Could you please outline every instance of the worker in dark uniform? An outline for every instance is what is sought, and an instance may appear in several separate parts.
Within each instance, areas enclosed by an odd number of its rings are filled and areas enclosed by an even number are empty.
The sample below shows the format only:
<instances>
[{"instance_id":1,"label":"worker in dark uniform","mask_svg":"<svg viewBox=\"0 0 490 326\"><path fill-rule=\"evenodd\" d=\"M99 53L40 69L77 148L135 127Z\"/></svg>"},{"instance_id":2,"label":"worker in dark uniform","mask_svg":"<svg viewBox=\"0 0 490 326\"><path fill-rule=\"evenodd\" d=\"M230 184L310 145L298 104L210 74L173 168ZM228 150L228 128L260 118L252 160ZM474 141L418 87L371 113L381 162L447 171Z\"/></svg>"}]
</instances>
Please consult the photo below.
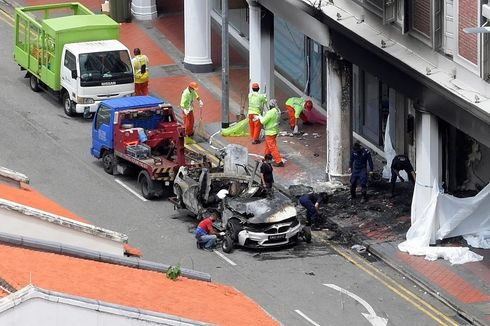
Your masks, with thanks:
<instances>
[{"instance_id":1,"label":"worker in dark uniform","mask_svg":"<svg viewBox=\"0 0 490 326\"><path fill-rule=\"evenodd\" d=\"M360 182L361 188L361 192L362 196L361 203L367 202L367 188L368 174L367 167L369 163L369 171L372 172L373 170L373 163L371 155L369 150L362 148L360 144L356 142L353 147L349 163L349 172L352 172L350 181L351 183L350 191L351 195L351 199L356 199L356 190L358 182Z\"/></svg>"},{"instance_id":2,"label":"worker in dark uniform","mask_svg":"<svg viewBox=\"0 0 490 326\"><path fill-rule=\"evenodd\" d=\"M302 206L306 208L307 214L307 225L311 225L312 229L317 231L322 229L320 227L320 222L321 222L318 210L321 204L327 203L328 197L327 193L311 193L303 195L299 198L299 202Z\"/></svg>"},{"instance_id":3,"label":"worker in dark uniform","mask_svg":"<svg viewBox=\"0 0 490 326\"><path fill-rule=\"evenodd\" d=\"M395 196L395 186L397 177L404 183L404 179L400 176L399 172L403 170L407 173L409 179L414 185L415 183L416 174L411 163L409 159L406 155L398 155L394 157L394 158L391 164L391 180L392 192L392 196Z\"/></svg>"}]
</instances>

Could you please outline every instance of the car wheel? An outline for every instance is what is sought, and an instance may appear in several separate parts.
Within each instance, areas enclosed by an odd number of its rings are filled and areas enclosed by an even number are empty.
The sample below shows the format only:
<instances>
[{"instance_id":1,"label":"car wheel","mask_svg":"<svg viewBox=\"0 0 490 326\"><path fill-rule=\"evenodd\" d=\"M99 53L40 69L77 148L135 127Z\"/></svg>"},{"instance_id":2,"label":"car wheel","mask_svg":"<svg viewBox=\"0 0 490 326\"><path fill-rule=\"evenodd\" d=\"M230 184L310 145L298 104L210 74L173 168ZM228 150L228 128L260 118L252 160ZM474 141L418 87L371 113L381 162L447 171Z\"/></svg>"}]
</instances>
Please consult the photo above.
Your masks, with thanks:
<instances>
[{"instance_id":1,"label":"car wheel","mask_svg":"<svg viewBox=\"0 0 490 326\"><path fill-rule=\"evenodd\" d=\"M114 155L112 151L110 150L105 150L102 157L103 167L105 172L112 175L113 174L114 160Z\"/></svg>"},{"instance_id":2,"label":"car wheel","mask_svg":"<svg viewBox=\"0 0 490 326\"><path fill-rule=\"evenodd\" d=\"M38 92L42 89L39 86L39 80L35 75L31 74L30 73L29 82L31 90L35 92Z\"/></svg>"},{"instance_id":3,"label":"car wheel","mask_svg":"<svg viewBox=\"0 0 490 326\"><path fill-rule=\"evenodd\" d=\"M74 109L73 108L73 103L69 96L68 92L65 91L64 90L62 99L64 111L67 116L73 117L75 114L76 113Z\"/></svg>"},{"instance_id":4,"label":"car wheel","mask_svg":"<svg viewBox=\"0 0 490 326\"><path fill-rule=\"evenodd\" d=\"M231 253L233 250L233 242L232 238L228 235L226 235L223 240L222 243L222 248L223 252L227 253Z\"/></svg>"},{"instance_id":5,"label":"car wheel","mask_svg":"<svg viewBox=\"0 0 490 326\"><path fill-rule=\"evenodd\" d=\"M228 221L227 225L228 231L229 229L229 234L232 240L238 241L238 235L242 228L238 219L234 218L233 218Z\"/></svg>"},{"instance_id":6,"label":"car wheel","mask_svg":"<svg viewBox=\"0 0 490 326\"><path fill-rule=\"evenodd\" d=\"M303 238L306 243L311 243L312 239L311 228L308 226L304 226L302 229L301 233Z\"/></svg>"},{"instance_id":7,"label":"car wheel","mask_svg":"<svg viewBox=\"0 0 490 326\"><path fill-rule=\"evenodd\" d=\"M153 182L150 177L149 173L145 170L142 170L139 174L138 178L138 182L141 190L142 196L146 199L151 199L154 197L153 186Z\"/></svg>"}]
</instances>

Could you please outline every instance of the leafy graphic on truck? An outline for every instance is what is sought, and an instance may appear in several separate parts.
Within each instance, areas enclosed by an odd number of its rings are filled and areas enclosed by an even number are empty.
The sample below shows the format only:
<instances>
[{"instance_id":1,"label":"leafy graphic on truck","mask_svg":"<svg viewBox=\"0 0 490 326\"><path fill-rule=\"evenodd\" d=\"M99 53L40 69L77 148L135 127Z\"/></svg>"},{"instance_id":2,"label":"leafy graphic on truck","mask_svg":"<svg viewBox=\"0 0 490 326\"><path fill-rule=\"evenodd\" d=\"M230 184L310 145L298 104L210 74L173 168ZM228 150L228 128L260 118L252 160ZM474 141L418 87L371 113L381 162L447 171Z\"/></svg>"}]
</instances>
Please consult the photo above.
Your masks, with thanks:
<instances>
[{"instance_id":1,"label":"leafy graphic on truck","mask_svg":"<svg viewBox=\"0 0 490 326\"><path fill-rule=\"evenodd\" d=\"M43 90L59 99L63 105L65 113L69 116L83 113L84 117L90 117L96 110L100 102L107 99L131 96L134 92L134 77L129 50L118 40L120 35L120 25L106 15L95 14L80 3L60 3L16 8L16 17L14 60L26 73L25 78L29 78L30 88L36 92Z\"/></svg>"}]
</instances>

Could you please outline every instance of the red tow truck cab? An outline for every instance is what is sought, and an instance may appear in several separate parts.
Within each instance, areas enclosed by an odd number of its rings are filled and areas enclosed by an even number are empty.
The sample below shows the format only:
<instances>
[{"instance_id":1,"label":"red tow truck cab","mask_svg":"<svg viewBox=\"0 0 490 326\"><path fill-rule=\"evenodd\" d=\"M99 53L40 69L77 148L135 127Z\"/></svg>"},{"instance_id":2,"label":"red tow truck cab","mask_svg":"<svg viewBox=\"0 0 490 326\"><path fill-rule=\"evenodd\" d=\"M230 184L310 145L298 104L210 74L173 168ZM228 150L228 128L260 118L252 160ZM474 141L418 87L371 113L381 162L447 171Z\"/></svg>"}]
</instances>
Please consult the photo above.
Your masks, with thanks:
<instances>
[{"instance_id":1,"label":"red tow truck cab","mask_svg":"<svg viewBox=\"0 0 490 326\"><path fill-rule=\"evenodd\" d=\"M101 102L93 121L91 154L98 159L102 159L104 170L110 174L128 174L136 171L138 176L138 184L144 197L148 199L166 194L171 194L174 179L180 166L200 167L209 165L205 156L186 149L184 143L184 129L177 121L172 106L163 100L149 96L136 96L109 100Z\"/></svg>"}]
</instances>

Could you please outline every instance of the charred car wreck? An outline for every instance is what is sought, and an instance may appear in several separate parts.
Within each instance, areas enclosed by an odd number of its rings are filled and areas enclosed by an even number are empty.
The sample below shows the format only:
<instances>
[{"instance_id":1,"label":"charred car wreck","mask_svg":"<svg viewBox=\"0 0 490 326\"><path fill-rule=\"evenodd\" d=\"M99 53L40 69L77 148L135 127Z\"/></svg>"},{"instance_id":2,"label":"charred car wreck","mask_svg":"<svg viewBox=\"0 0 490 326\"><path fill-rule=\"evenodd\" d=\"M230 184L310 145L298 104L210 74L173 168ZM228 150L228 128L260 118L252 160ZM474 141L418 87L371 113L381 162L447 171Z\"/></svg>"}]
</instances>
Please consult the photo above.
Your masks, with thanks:
<instances>
[{"instance_id":1,"label":"charred car wreck","mask_svg":"<svg viewBox=\"0 0 490 326\"><path fill-rule=\"evenodd\" d=\"M231 252L236 245L252 248L260 248L282 246L295 242L302 237L306 242L311 242L311 229L299 222L295 205L287 196L276 190L272 196L268 196L267 192L255 178L259 162L257 162L253 171L248 170L246 163L248 158L247 148L237 145L229 145L220 152L221 159L219 166L209 169L204 168L196 169L184 166L180 168L174 182L174 195L173 202L177 207L187 209L200 219L209 210L217 210L221 217L215 224L216 229L226 232L222 242L223 251Z\"/></svg>"}]
</instances>

